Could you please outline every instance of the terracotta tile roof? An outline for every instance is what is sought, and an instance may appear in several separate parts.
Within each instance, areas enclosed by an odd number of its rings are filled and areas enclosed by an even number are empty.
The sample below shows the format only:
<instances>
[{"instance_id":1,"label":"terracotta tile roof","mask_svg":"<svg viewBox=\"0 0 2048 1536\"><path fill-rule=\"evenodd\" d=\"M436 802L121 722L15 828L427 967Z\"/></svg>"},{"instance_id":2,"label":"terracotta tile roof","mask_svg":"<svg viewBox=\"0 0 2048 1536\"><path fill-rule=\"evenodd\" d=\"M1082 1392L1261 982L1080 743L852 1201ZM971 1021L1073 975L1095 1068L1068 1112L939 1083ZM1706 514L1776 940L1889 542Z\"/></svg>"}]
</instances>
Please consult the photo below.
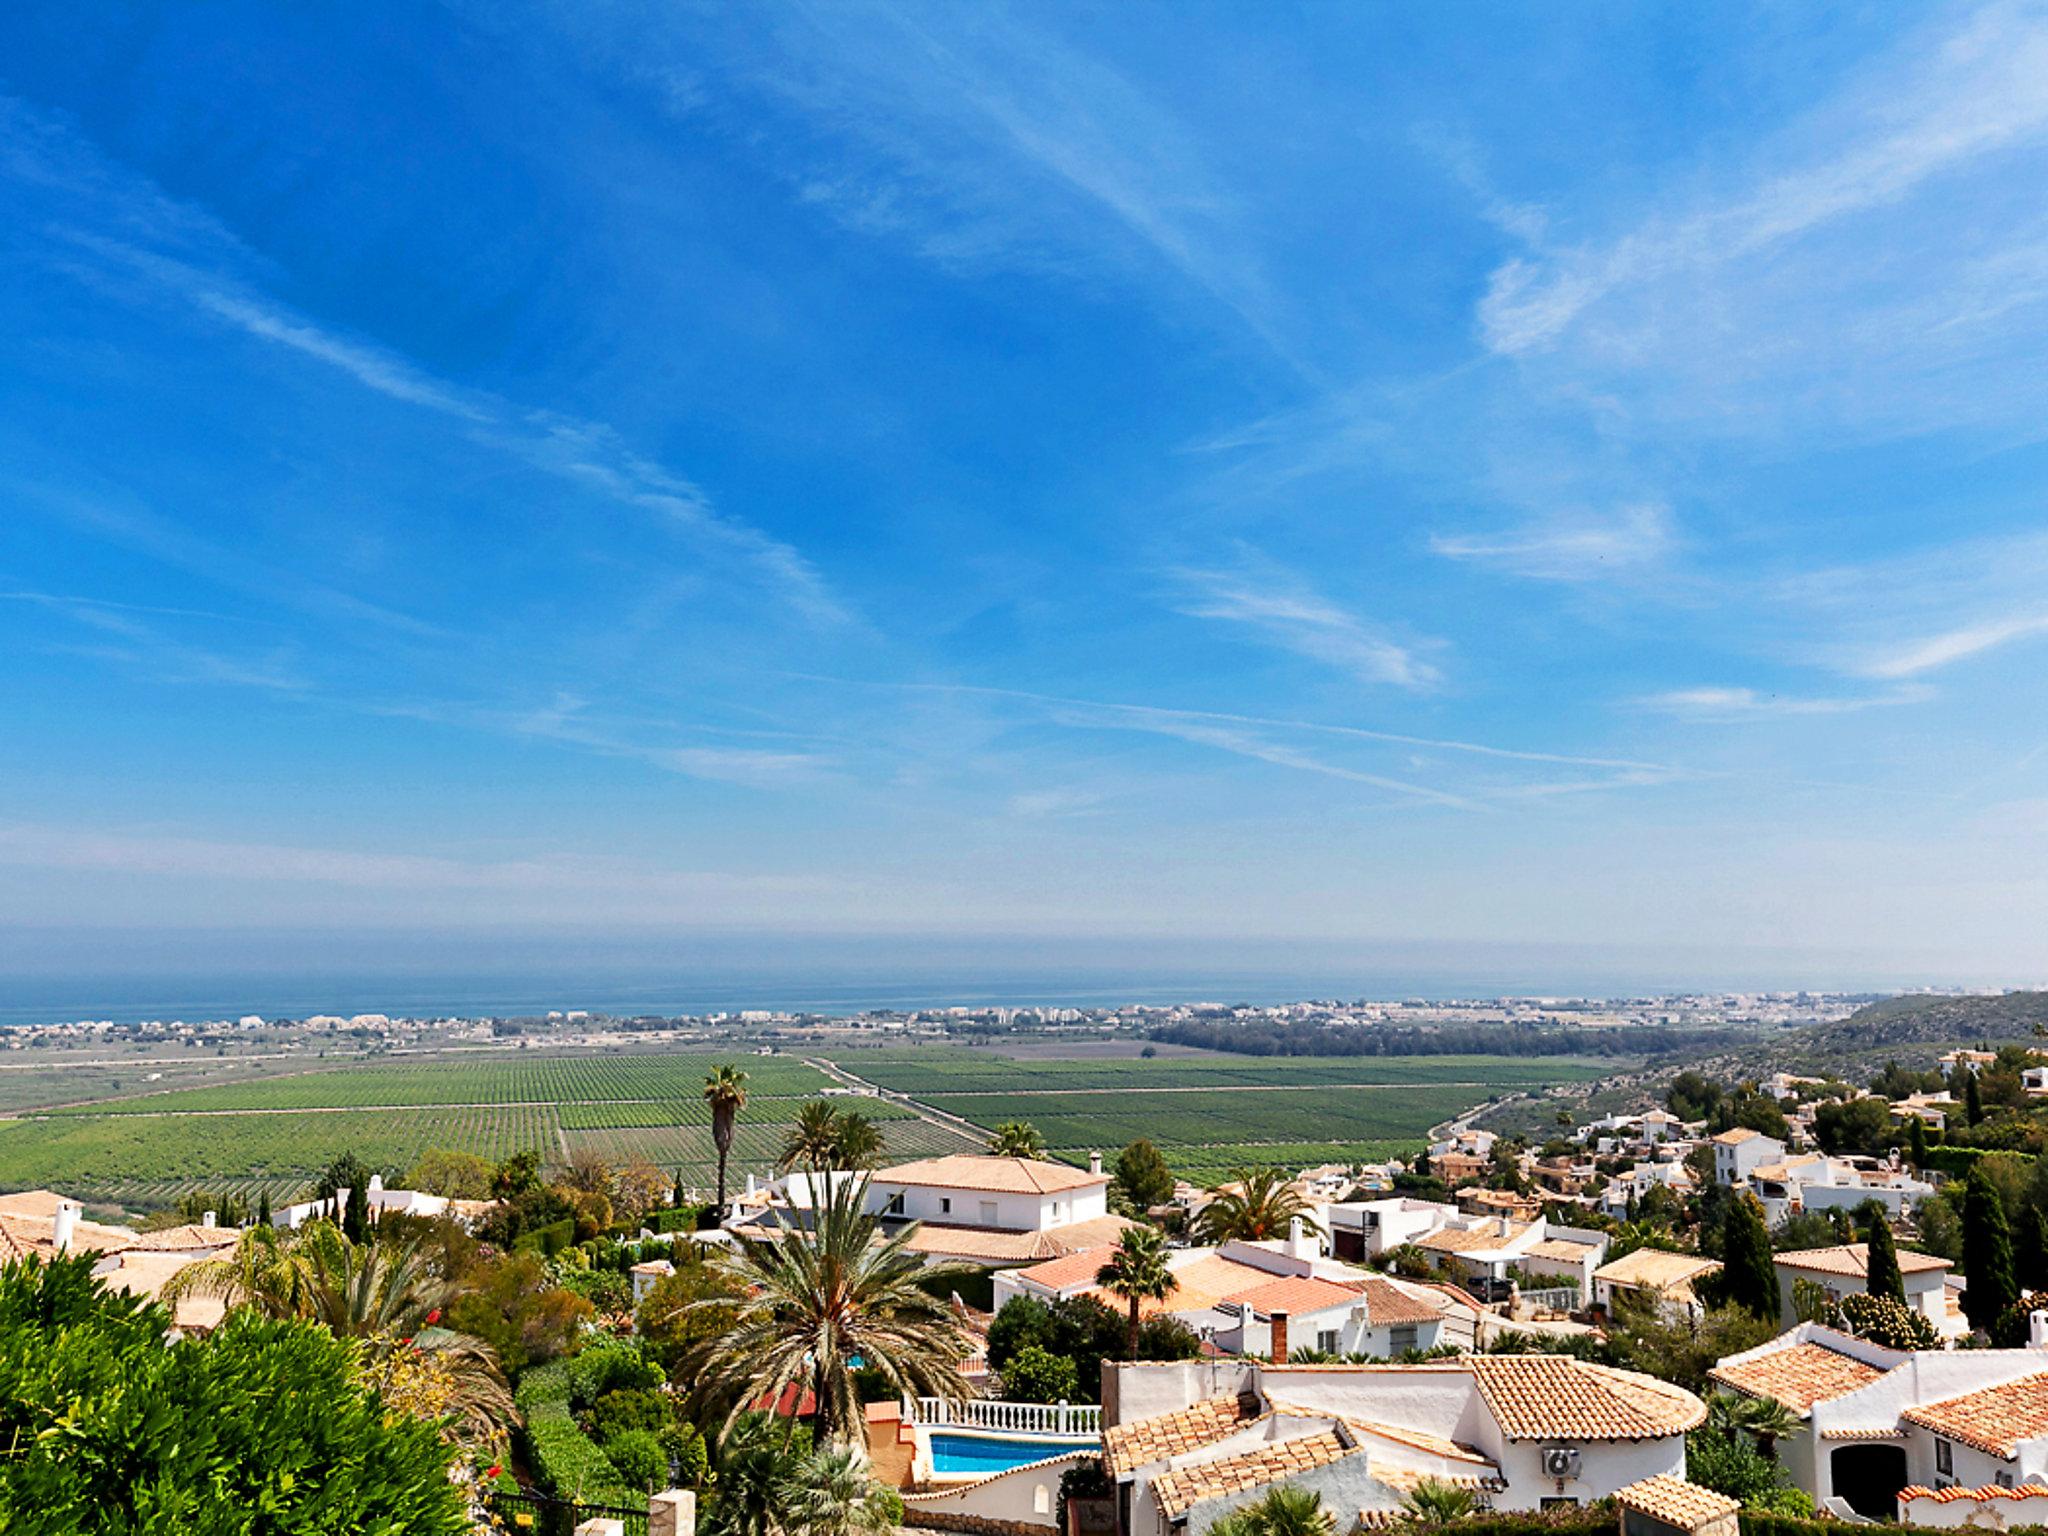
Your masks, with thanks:
<instances>
[{"instance_id":1,"label":"terracotta tile roof","mask_svg":"<svg viewBox=\"0 0 2048 1536\"><path fill-rule=\"evenodd\" d=\"M929 1222L921 1223L905 1244L911 1251L981 1261L994 1264L1028 1264L1070 1254L1114 1241L1125 1227L1136 1225L1121 1216L1109 1215L1042 1231L1008 1232L985 1228L947 1226Z\"/></svg>"},{"instance_id":2,"label":"terracotta tile roof","mask_svg":"<svg viewBox=\"0 0 2048 1536\"><path fill-rule=\"evenodd\" d=\"M1260 1488L1341 1460L1358 1452L1337 1430L1331 1429L1261 1446L1242 1454L1171 1471L1152 1482L1152 1495L1167 1520L1175 1520L1201 1501Z\"/></svg>"},{"instance_id":3,"label":"terracotta tile roof","mask_svg":"<svg viewBox=\"0 0 2048 1536\"><path fill-rule=\"evenodd\" d=\"M59 1205L67 1202L68 1197L46 1189L36 1189L0 1195L0 1215L35 1217L45 1219L53 1219Z\"/></svg>"},{"instance_id":4,"label":"terracotta tile roof","mask_svg":"<svg viewBox=\"0 0 2048 1536\"><path fill-rule=\"evenodd\" d=\"M1669 1292L1677 1296L1689 1296L1692 1281L1720 1269L1720 1262L1700 1255L1641 1248L1601 1266L1593 1272L1593 1280L1615 1285Z\"/></svg>"},{"instance_id":5,"label":"terracotta tile roof","mask_svg":"<svg viewBox=\"0 0 2048 1536\"><path fill-rule=\"evenodd\" d=\"M1751 1397L1774 1398L1799 1415L1806 1416L1814 1404L1853 1392L1886 1374L1881 1368L1813 1341L1805 1341L1737 1364L1718 1366L1709 1373L1712 1379Z\"/></svg>"},{"instance_id":6,"label":"terracotta tile roof","mask_svg":"<svg viewBox=\"0 0 2048 1536\"><path fill-rule=\"evenodd\" d=\"M1105 1244L1085 1249L1034 1265L1020 1271L1018 1276L1053 1290L1061 1290L1077 1284L1092 1286L1097 1273L1116 1250L1114 1245Z\"/></svg>"},{"instance_id":7,"label":"terracotta tile roof","mask_svg":"<svg viewBox=\"0 0 2048 1536\"><path fill-rule=\"evenodd\" d=\"M1502 1234L1497 1221L1488 1221L1477 1229L1447 1227L1414 1240L1414 1246L1427 1250L1438 1250L1455 1253L1475 1253L1495 1251L1507 1246L1528 1231L1532 1223L1510 1223L1508 1232Z\"/></svg>"},{"instance_id":8,"label":"terracotta tile roof","mask_svg":"<svg viewBox=\"0 0 2048 1536\"><path fill-rule=\"evenodd\" d=\"M47 1257L55 1253L54 1220L0 1214L0 1254L17 1259L35 1253ZM131 1233L79 1219L73 1227L72 1252L103 1253L125 1251L136 1242Z\"/></svg>"},{"instance_id":9,"label":"terracotta tile roof","mask_svg":"<svg viewBox=\"0 0 2048 1536\"><path fill-rule=\"evenodd\" d=\"M1090 1173L1066 1164L1032 1159L971 1154L952 1154L883 1168L872 1175L871 1183L966 1189L1001 1193L1048 1194L1107 1185L1108 1175Z\"/></svg>"},{"instance_id":10,"label":"terracotta tile roof","mask_svg":"<svg viewBox=\"0 0 2048 1536\"><path fill-rule=\"evenodd\" d=\"M1663 1438L1692 1429L1705 1419L1705 1405L1688 1391L1645 1375L1591 1364L1564 1355L1474 1356L1466 1364L1476 1377L1482 1398L1508 1439L1641 1440Z\"/></svg>"},{"instance_id":11,"label":"terracotta tile roof","mask_svg":"<svg viewBox=\"0 0 2048 1536\"><path fill-rule=\"evenodd\" d=\"M1614 1496L1617 1503L1666 1524L1683 1529L1691 1529L1708 1521L1734 1515L1741 1507L1737 1500L1668 1474L1658 1474L1618 1490Z\"/></svg>"},{"instance_id":12,"label":"terracotta tile roof","mask_svg":"<svg viewBox=\"0 0 2048 1536\"><path fill-rule=\"evenodd\" d=\"M1857 1278L1867 1278L1868 1244L1856 1243L1809 1250L1797 1250L1776 1255L1773 1263L1787 1268ZM1897 1257L1901 1274L1911 1274L1950 1269L1950 1262L1935 1256L1899 1249Z\"/></svg>"},{"instance_id":13,"label":"terracotta tile roof","mask_svg":"<svg viewBox=\"0 0 2048 1536\"><path fill-rule=\"evenodd\" d=\"M1937 1503L1949 1503L1959 1501L1987 1502L1998 1499L2048 1498L2048 1486L2031 1483L2015 1487L1987 1486L1972 1488L1954 1486L1938 1490L1919 1485L1911 1485L1900 1490L1896 1497L1901 1505L1916 1500L1925 1500Z\"/></svg>"},{"instance_id":14,"label":"terracotta tile roof","mask_svg":"<svg viewBox=\"0 0 2048 1536\"><path fill-rule=\"evenodd\" d=\"M1225 1299L1260 1316L1270 1316L1276 1310L1299 1316L1339 1306L1357 1304L1361 1295L1359 1288L1309 1276L1264 1276L1260 1281Z\"/></svg>"},{"instance_id":15,"label":"terracotta tile roof","mask_svg":"<svg viewBox=\"0 0 2048 1536\"><path fill-rule=\"evenodd\" d=\"M1109 1475L1117 1478L1142 1466L1214 1444L1262 1415L1256 1399L1250 1396L1220 1396L1179 1411L1109 1427L1103 1431L1103 1462Z\"/></svg>"},{"instance_id":16,"label":"terracotta tile roof","mask_svg":"<svg viewBox=\"0 0 2048 1536\"><path fill-rule=\"evenodd\" d=\"M1534 1244L1527 1251L1529 1257L1539 1258L1570 1263L1579 1263L1587 1256L1599 1251L1597 1245L1577 1243L1561 1239L1545 1239Z\"/></svg>"},{"instance_id":17,"label":"terracotta tile roof","mask_svg":"<svg viewBox=\"0 0 2048 1536\"><path fill-rule=\"evenodd\" d=\"M1738 1127L1718 1134L1712 1138L1717 1145L1736 1146L1760 1138L1761 1133L1749 1128Z\"/></svg>"},{"instance_id":18,"label":"terracotta tile roof","mask_svg":"<svg viewBox=\"0 0 2048 1536\"><path fill-rule=\"evenodd\" d=\"M1442 1309L1428 1300L1413 1296L1386 1280L1375 1278L1362 1283L1369 1324L1375 1326L1418 1324L1442 1320Z\"/></svg>"},{"instance_id":19,"label":"terracotta tile roof","mask_svg":"<svg viewBox=\"0 0 2048 1536\"><path fill-rule=\"evenodd\" d=\"M1899 1419L1927 1428L1940 1436L2005 1459L2014 1459L2018 1443L2048 1434L2048 1372L2042 1372L1961 1396L1901 1409Z\"/></svg>"},{"instance_id":20,"label":"terracotta tile roof","mask_svg":"<svg viewBox=\"0 0 2048 1536\"><path fill-rule=\"evenodd\" d=\"M188 1251L231 1247L239 1240L239 1230L228 1227L208 1227L197 1224L184 1224L137 1235L131 1245L135 1249L153 1251Z\"/></svg>"}]
</instances>

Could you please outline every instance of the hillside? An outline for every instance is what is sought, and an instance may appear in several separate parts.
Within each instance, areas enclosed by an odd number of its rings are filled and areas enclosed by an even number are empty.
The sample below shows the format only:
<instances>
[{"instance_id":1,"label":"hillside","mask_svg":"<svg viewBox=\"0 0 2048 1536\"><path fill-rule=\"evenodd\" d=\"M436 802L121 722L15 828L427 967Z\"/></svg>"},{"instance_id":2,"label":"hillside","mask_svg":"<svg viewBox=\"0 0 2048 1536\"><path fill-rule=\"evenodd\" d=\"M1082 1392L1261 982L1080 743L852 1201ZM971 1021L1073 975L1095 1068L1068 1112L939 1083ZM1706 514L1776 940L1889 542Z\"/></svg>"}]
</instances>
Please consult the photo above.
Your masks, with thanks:
<instances>
[{"instance_id":1,"label":"hillside","mask_svg":"<svg viewBox=\"0 0 2048 1536\"><path fill-rule=\"evenodd\" d=\"M1856 1056L1880 1048L1921 1046L1940 1047L2035 1040L2037 1029L2048 1029L2048 992L2016 992L1997 996L1934 997L1906 996L1871 1004L1838 1022L1811 1026L1791 1033L1780 1044L1782 1049L1823 1057L1834 1055Z\"/></svg>"}]
</instances>

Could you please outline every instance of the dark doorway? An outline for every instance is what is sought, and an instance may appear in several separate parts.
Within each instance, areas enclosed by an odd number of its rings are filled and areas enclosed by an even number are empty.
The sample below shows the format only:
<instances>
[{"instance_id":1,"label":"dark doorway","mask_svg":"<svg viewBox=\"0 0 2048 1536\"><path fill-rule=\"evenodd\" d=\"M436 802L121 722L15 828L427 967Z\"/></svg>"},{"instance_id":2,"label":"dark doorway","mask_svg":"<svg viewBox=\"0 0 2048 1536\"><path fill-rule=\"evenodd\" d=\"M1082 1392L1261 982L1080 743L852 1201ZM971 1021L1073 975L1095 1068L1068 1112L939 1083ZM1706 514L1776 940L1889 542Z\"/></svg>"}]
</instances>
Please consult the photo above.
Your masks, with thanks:
<instances>
[{"instance_id":1,"label":"dark doorway","mask_svg":"<svg viewBox=\"0 0 2048 1536\"><path fill-rule=\"evenodd\" d=\"M1857 1513L1873 1520L1891 1521L1897 1518L1896 1495L1907 1483L1907 1467L1904 1447L1893 1444L1868 1443L1843 1446L1831 1452L1831 1473L1834 1494L1847 1502Z\"/></svg>"}]
</instances>

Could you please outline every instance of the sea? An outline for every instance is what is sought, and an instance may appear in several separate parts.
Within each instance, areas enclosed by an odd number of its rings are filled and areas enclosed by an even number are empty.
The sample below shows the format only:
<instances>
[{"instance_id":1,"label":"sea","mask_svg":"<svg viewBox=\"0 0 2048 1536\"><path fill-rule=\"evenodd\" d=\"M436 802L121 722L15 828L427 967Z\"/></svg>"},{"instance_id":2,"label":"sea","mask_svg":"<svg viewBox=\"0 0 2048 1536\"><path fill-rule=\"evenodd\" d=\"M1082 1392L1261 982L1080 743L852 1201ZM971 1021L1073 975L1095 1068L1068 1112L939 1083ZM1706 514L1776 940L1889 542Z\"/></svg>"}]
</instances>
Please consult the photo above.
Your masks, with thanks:
<instances>
[{"instance_id":1,"label":"sea","mask_svg":"<svg viewBox=\"0 0 2048 1536\"><path fill-rule=\"evenodd\" d=\"M57 947L0 943L0 1026L90 1019L124 1022L373 1013L418 1017L528 1016L575 1009L612 1015L698 1016L755 1010L844 1016L879 1009L1067 1007L1184 1003L1271 1004L1311 999L1643 998L1686 994L1778 991L1887 992L1909 987L1994 984L1987 979L1936 975L1844 957L1758 953L1654 953L1523 944L1208 944L1027 939L910 941L856 936L695 936L651 944L645 937L464 936L433 942L418 934L392 935L382 946L356 934L340 944L289 934L266 946L245 933L188 942L157 934L73 936Z\"/></svg>"}]
</instances>

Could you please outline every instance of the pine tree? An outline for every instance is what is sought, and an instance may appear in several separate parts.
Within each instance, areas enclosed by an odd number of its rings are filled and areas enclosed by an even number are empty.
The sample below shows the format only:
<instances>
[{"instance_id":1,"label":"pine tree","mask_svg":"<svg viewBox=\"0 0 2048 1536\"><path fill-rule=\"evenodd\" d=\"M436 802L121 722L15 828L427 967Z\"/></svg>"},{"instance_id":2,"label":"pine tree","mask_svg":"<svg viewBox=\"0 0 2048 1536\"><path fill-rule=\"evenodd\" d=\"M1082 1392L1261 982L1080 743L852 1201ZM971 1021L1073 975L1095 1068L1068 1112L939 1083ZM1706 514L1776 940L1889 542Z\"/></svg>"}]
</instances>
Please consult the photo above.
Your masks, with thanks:
<instances>
[{"instance_id":1,"label":"pine tree","mask_svg":"<svg viewBox=\"0 0 2048 1536\"><path fill-rule=\"evenodd\" d=\"M1963 1307L1972 1327L1985 1330L2018 1299L2018 1288L2011 1232L2001 1196L1981 1165L1970 1174L1965 1199L1964 1266L1967 1282L1963 1296Z\"/></svg>"},{"instance_id":2,"label":"pine tree","mask_svg":"<svg viewBox=\"0 0 2048 1536\"><path fill-rule=\"evenodd\" d=\"M267 1187L261 1195L258 1219L257 1225L264 1227L269 1227L273 1225L272 1209Z\"/></svg>"},{"instance_id":3,"label":"pine tree","mask_svg":"<svg viewBox=\"0 0 2048 1536\"><path fill-rule=\"evenodd\" d=\"M1965 1111L1968 1124L1975 1126L1981 1123L1984 1117L1984 1112L1977 1073L1971 1072L1968 1077L1965 1092Z\"/></svg>"},{"instance_id":4,"label":"pine tree","mask_svg":"<svg viewBox=\"0 0 2048 1536\"><path fill-rule=\"evenodd\" d=\"M1927 1147L1925 1121L1918 1114L1912 1117L1909 1132L1909 1158L1916 1171L1924 1170L1927 1158Z\"/></svg>"},{"instance_id":5,"label":"pine tree","mask_svg":"<svg viewBox=\"0 0 2048 1536\"><path fill-rule=\"evenodd\" d=\"M1762 1208L1754 1196L1746 1192L1731 1205L1724 1228L1722 1290L1725 1301L1764 1319L1774 1319L1779 1311L1779 1293L1769 1237Z\"/></svg>"},{"instance_id":6,"label":"pine tree","mask_svg":"<svg viewBox=\"0 0 2048 1536\"><path fill-rule=\"evenodd\" d=\"M1888 1298L1904 1304L1906 1297L1903 1278L1891 1229L1887 1220L1874 1216L1870 1223L1867 1239L1866 1293L1872 1296Z\"/></svg>"}]
</instances>

